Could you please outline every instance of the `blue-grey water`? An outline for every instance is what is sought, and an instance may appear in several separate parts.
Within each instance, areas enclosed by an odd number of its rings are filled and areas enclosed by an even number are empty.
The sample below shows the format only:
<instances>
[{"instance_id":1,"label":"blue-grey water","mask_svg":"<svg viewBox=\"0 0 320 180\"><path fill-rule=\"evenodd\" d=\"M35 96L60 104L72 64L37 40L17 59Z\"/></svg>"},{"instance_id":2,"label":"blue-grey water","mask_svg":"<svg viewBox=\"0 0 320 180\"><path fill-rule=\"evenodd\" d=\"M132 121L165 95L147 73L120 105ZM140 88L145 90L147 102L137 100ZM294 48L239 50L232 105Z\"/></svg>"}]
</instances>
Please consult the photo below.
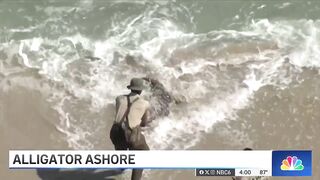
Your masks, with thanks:
<instances>
[{"instance_id":1,"label":"blue-grey water","mask_svg":"<svg viewBox=\"0 0 320 180\"><path fill-rule=\"evenodd\" d=\"M28 179L65 178L60 172L54 172L46 177L33 171L15 170L8 170L7 163L8 149L113 149L108 134L114 115L114 100L117 95L128 92L126 86L132 77L143 77L147 76L158 79L175 97L179 97L183 102L177 105L172 104L170 108L171 112L169 116L159 118L144 132L151 149L242 149L247 146L256 149L312 149L314 154L313 177L295 178L289 179L320 179L319 139L320 97L320 19L320 2L303 0L188 0L162 1L98 0L69 1L55 0L0 0L0 139L1 155L0 178L8 180ZM145 171L144 179L196 179L191 171ZM115 178L127 179L129 172ZM127 54L134 57L133 62L126 60ZM88 56L98 58L89 60ZM87 179L96 179L88 175ZM85 177L80 175L73 179Z\"/></svg>"}]
</instances>

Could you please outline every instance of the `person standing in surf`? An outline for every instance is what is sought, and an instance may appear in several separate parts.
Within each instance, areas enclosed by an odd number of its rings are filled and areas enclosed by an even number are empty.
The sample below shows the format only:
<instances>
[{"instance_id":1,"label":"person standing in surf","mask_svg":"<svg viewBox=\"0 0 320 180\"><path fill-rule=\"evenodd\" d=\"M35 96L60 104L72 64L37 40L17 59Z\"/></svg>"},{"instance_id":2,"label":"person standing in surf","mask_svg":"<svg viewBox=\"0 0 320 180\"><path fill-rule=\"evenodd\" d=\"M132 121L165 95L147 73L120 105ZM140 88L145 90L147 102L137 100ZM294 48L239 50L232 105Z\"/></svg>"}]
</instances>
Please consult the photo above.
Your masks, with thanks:
<instances>
[{"instance_id":1,"label":"person standing in surf","mask_svg":"<svg viewBox=\"0 0 320 180\"><path fill-rule=\"evenodd\" d=\"M116 98L116 116L112 127L110 131L110 138L115 147L115 150L149 150L149 146L147 144L144 136L141 131L141 127L144 127L150 120L150 106L149 102L143 99L140 95L144 89L144 80L139 78L133 78L127 88L132 91L127 95L121 95ZM132 172L131 180L140 180L142 176L143 169L133 169Z\"/></svg>"}]
</instances>

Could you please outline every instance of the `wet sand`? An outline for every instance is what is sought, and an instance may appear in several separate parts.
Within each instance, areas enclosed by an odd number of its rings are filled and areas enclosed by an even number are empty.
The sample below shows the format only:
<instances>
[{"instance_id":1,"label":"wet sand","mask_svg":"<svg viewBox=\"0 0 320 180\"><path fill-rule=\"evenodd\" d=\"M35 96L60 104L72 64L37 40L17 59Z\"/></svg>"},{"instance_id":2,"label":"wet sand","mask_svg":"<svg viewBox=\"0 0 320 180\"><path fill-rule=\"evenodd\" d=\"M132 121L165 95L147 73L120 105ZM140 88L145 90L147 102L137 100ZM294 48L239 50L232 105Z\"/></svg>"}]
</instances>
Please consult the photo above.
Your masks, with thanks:
<instances>
[{"instance_id":1,"label":"wet sand","mask_svg":"<svg viewBox=\"0 0 320 180\"><path fill-rule=\"evenodd\" d=\"M51 109L41 93L30 89L19 86L14 87L12 83L9 91L0 91L0 109L1 113L0 120L0 143L1 141L0 150L0 157L1 161L0 168L1 179L11 180L28 179L39 179L34 170L8 170L8 153L11 148L13 150L26 149L34 150L39 149L66 149L66 144L61 141L52 141L52 139L58 139L61 135L55 130L55 126L47 118L55 119L57 114L53 111ZM28 82L32 84L32 81Z\"/></svg>"}]
</instances>

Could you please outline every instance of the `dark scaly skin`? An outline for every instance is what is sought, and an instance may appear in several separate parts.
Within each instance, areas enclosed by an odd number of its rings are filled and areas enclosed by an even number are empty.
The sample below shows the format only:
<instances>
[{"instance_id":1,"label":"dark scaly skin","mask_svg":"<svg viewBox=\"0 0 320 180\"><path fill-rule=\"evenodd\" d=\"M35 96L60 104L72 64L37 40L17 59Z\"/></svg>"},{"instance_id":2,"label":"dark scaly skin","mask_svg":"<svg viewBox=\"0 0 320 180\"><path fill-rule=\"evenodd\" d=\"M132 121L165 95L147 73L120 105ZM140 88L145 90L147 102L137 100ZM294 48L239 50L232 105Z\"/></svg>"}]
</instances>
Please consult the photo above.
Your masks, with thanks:
<instances>
[{"instance_id":1,"label":"dark scaly skin","mask_svg":"<svg viewBox=\"0 0 320 180\"><path fill-rule=\"evenodd\" d=\"M173 97L165 88L162 83L161 84L158 80L147 77L142 78L149 83L151 92L152 92L151 101L151 107L152 111L151 115L152 119L158 118L159 117L168 116L170 112L170 104L174 102L174 98ZM153 101L156 104L152 104Z\"/></svg>"}]
</instances>

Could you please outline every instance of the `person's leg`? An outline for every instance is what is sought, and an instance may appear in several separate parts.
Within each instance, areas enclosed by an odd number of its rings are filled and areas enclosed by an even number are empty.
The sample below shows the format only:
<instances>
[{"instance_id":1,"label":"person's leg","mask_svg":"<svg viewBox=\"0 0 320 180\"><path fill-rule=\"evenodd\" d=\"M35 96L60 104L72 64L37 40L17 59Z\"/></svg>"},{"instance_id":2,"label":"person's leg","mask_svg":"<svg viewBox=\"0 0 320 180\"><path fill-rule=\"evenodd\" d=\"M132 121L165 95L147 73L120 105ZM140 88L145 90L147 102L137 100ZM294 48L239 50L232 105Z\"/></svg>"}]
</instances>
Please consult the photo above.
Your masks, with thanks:
<instances>
[{"instance_id":1,"label":"person's leg","mask_svg":"<svg viewBox=\"0 0 320 180\"><path fill-rule=\"evenodd\" d=\"M141 134L141 138L139 142L137 142L137 144L133 147L135 151L136 150L150 150L150 149L146 142L144 135Z\"/></svg>"},{"instance_id":2,"label":"person's leg","mask_svg":"<svg viewBox=\"0 0 320 180\"><path fill-rule=\"evenodd\" d=\"M141 180L142 177L143 169L133 169L132 172L131 180Z\"/></svg>"},{"instance_id":3,"label":"person's leg","mask_svg":"<svg viewBox=\"0 0 320 180\"><path fill-rule=\"evenodd\" d=\"M146 142L145 138L143 134L140 134L140 141L138 142L133 142L130 148L130 150L149 150L149 147ZM141 180L143 171L143 169L133 169L132 172L131 180Z\"/></svg>"},{"instance_id":4,"label":"person's leg","mask_svg":"<svg viewBox=\"0 0 320 180\"><path fill-rule=\"evenodd\" d=\"M117 124L113 124L113 125L110 131L110 138L113 144L114 144L115 150L127 150L129 146L126 140L124 132L121 126ZM120 171L124 171L126 169L120 169Z\"/></svg>"},{"instance_id":5,"label":"person's leg","mask_svg":"<svg viewBox=\"0 0 320 180\"><path fill-rule=\"evenodd\" d=\"M148 150L150 149L146 142L145 136L140 132L142 131L133 131L131 135L131 136L130 140L128 144L130 145L129 148L131 150Z\"/></svg>"}]
</instances>

